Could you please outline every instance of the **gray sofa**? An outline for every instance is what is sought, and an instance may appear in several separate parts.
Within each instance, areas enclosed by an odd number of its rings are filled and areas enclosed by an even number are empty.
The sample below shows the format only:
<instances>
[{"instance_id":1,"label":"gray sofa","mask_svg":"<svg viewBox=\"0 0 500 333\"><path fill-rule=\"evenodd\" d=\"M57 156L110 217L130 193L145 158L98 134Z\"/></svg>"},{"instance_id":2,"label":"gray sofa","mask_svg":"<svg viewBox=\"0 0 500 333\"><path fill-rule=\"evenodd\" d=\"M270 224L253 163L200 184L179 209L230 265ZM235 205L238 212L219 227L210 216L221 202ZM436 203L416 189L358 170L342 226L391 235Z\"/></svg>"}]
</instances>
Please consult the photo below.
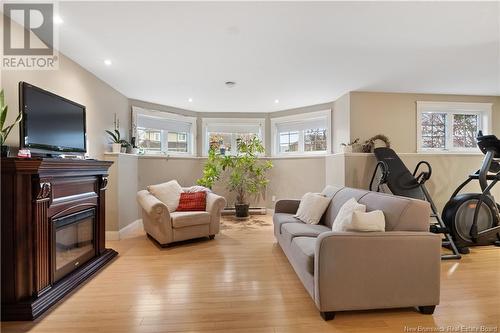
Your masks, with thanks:
<instances>
[{"instance_id":1,"label":"gray sofa","mask_svg":"<svg viewBox=\"0 0 500 333\"><path fill-rule=\"evenodd\" d=\"M440 264L441 236L428 232L430 209L428 202L401 197L345 187L327 186L322 193L332 198L330 205L318 225L305 224L294 217L300 202L299 200L279 200L276 204L273 219L275 237L286 256L325 320L333 319L337 311L409 307L417 307L421 313L432 314L440 296ZM349 198L354 198L360 203L366 205L368 211L379 209L383 211L386 221L386 232L332 232L331 227L340 208Z\"/></svg>"}]
</instances>

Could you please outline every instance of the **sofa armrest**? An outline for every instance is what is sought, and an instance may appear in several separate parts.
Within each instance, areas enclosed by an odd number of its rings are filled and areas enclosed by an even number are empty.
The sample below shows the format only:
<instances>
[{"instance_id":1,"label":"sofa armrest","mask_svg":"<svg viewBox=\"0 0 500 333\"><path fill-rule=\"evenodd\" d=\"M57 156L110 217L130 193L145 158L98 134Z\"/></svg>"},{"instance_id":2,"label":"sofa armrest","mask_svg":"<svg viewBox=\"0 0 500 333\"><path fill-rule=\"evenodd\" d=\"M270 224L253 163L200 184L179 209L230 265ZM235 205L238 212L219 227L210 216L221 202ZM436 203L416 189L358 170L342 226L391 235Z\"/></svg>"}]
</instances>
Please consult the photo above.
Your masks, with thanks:
<instances>
[{"instance_id":1,"label":"sofa armrest","mask_svg":"<svg viewBox=\"0 0 500 333\"><path fill-rule=\"evenodd\" d=\"M296 214L297 211L300 203L300 200L292 199L281 199L283 200L278 200L275 205L275 208L274 213L281 213Z\"/></svg>"},{"instance_id":2,"label":"sofa armrest","mask_svg":"<svg viewBox=\"0 0 500 333\"><path fill-rule=\"evenodd\" d=\"M139 204L145 213L149 215L153 219L158 219L164 216L168 220L170 220L170 216L169 211L166 205L146 190L142 190L137 193L137 200Z\"/></svg>"},{"instance_id":3,"label":"sofa armrest","mask_svg":"<svg viewBox=\"0 0 500 333\"><path fill-rule=\"evenodd\" d=\"M226 199L223 197L211 192L207 192L206 199L206 210L210 215L210 224L209 229L210 235L214 235L219 233L220 225L220 220L221 212L226 205Z\"/></svg>"},{"instance_id":4,"label":"sofa armrest","mask_svg":"<svg viewBox=\"0 0 500 333\"><path fill-rule=\"evenodd\" d=\"M325 232L318 237L315 250L314 278L315 282L315 302L320 311L334 311L435 305L439 304L440 284L440 267L441 239L440 235L424 232L416 232L398 231L394 232Z\"/></svg>"}]
</instances>

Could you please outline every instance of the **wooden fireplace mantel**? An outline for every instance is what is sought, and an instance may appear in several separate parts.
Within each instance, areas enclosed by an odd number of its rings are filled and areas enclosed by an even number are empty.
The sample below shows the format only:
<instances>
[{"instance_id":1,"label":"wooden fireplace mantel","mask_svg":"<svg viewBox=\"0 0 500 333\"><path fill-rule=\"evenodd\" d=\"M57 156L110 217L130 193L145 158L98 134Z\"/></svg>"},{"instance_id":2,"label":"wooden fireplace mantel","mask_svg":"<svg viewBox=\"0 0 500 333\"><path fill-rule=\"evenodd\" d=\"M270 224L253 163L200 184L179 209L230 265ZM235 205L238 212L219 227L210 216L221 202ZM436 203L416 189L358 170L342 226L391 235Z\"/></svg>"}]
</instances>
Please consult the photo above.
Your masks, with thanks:
<instances>
[{"instance_id":1,"label":"wooden fireplace mantel","mask_svg":"<svg viewBox=\"0 0 500 333\"><path fill-rule=\"evenodd\" d=\"M2 280L1 284L2 320L33 320L94 274L117 255L116 251L105 248L105 192L108 180L108 170L113 162L93 160L75 160L44 158L21 159L17 158L1 158L1 165L1 274ZM88 209L94 209L95 213L93 233L95 256L65 276L56 281L54 274L53 220Z\"/></svg>"}]
</instances>

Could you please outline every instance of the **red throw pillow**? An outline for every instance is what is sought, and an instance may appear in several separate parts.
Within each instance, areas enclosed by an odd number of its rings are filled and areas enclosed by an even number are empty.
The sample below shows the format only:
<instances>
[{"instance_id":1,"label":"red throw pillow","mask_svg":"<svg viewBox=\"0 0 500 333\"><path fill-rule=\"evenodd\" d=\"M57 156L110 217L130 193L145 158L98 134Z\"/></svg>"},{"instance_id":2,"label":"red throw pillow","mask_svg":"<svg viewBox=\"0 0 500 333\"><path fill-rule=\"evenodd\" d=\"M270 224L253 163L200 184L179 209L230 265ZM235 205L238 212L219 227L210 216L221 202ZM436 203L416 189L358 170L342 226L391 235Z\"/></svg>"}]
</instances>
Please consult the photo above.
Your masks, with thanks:
<instances>
[{"instance_id":1,"label":"red throw pillow","mask_svg":"<svg viewBox=\"0 0 500 333\"><path fill-rule=\"evenodd\" d=\"M179 204L176 211L206 211L206 192L202 191L204 192L182 193L181 192L180 197Z\"/></svg>"}]
</instances>

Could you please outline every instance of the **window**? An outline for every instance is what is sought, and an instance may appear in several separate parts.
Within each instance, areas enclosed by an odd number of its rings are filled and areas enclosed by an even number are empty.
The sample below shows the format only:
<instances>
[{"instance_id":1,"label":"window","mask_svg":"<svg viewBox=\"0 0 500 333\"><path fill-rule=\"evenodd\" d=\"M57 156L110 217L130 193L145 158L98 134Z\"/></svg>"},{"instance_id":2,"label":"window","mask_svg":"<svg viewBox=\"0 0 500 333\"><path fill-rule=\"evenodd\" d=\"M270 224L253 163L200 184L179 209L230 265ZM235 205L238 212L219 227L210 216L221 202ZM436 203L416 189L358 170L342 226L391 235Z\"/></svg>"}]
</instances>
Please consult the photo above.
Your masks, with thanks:
<instances>
[{"instance_id":1,"label":"window","mask_svg":"<svg viewBox=\"0 0 500 333\"><path fill-rule=\"evenodd\" d=\"M479 129L491 134L491 103L458 103L436 102L417 102L417 151L477 151L476 138Z\"/></svg>"},{"instance_id":2,"label":"window","mask_svg":"<svg viewBox=\"0 0 500 333\"><path fill-rule=\"evenodd\" d=\"M146 153L153 154L190 155L195 155L195 136L196 122L195 118L189 117L158 111L147 110L133 106L133 113L132 130L133 134L136 138L137 146L144 149Z\"/></svg>"},{"instance_id":3,"label":"window","mask_svg":"<svg viewBox=\"0 0 500 333\"><path fill-rule=\"evenodd\" d=\"M203 121L204 145L204 155L208 154L209 149L214 149L222 151L226 154L236 154L236 143L238 139L247 140L255 136L259 138L264 142L264 129L265 119L255 118L239 118L235 119L227 118L204 118Z\"/></svg>"},{"instance_id":4,"label":"window","mask_svg":"<svg viewBox=\"0 0 500 333\"><path fill-rule=\"evenodd\" d=\"M325 111L313 112L305 114L275 118L271 120L273 135L273 155L322 154L327 154L330 150L330 133L331 113L330 109Z\"/></svg>"},{"instance_id":5,"label":"window","mask_svg":"<svg viewBox=\"0 0 500 333\"><path fill-rule=\"evenodd\" d=\"M280 153L293 152L298 152L299 138L299 132L297 131L289 131L287 132L283 132L279 133L279 137Z\"/></svg>"}]
</instances>

